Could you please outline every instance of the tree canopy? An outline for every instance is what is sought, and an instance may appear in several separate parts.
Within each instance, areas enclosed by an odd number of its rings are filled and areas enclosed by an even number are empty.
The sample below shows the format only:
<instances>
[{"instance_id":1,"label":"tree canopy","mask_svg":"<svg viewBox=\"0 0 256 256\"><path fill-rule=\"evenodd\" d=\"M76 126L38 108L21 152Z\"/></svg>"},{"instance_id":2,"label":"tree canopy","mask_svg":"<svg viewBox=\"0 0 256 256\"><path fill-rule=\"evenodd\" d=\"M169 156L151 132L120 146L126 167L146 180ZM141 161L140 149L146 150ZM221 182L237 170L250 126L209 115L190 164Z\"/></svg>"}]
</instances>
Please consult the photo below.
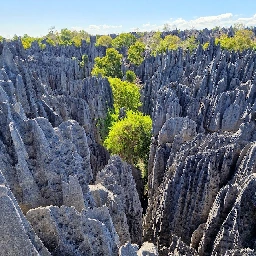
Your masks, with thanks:
<instances>
[{"instance_id":1,"label":"tree canopy","mask_svg":"<svg viewBox=\"0 0 256 256\"><path fill-rule=\"evenodd\" d=\"M99 39L98 37L95 45L98 46L104 46L108 48L112 46L112 38L108 35L102 35L104 36L100 36Z\"/></svg>"},{"instance_id":2,"label":"tree canopy","mask_svg":"<svg viewBox=\"0 0 256 256\"><path fill-rule=\"evenodd\" d=\"M108 136L104 142L104 146L113 154L119 154L123 159L132 164L137 164L140 160L147 161L148 157L151 135L152 120L149 116L145 116L141 113L137 112L128 111L126 117L114 123L109 132Z\"/></svg>"},{"instance_id":3,"label":"tree canopy","mask_svg":"<svg viewBox=\"0 0 256 256\"><path fill-rule=\"evenodd\" d=\"M135 83L136 79L136 75L133 71L129 70L128 71L127 69L126 73L125 77L126 75L126 80L131 83Z\"/></svg>"},{"instance_id":4,"label":"tree canopy","mask_svg":"<svg viewBox=\"0 0 256 256\"><path fill-rule=\"evenodd\" d=\"M106 51L106 56L102 57L103 58L97 57L95 59L95 63L94 67L92 71L92 75L97 76L100 74L104 77L111 77L122 78L121 65L122 55L118 53L118 51L113 48L108 48Z\"/></svg>"},{"instance_id":5,"label":"tree canopy","mask_svg":"<svg viewBox=\"0 0 256 256\"><path fill-rule=\"evenodd\" d=\"M220 43L221 48L232 51L232 50L237 51L243 51L247 49L255 49L256 51L256 45L255 36L252 30L237 28L234 36L229 36L225 34L221 35L220 37L215 39L215 43L217 44Z\"/></svg>"},{"instance_id":6,"label":"tree canopy","mask_svg":"<svg viewBox=\"0 0 256 256\"><path fill-rule=\"evenodd\" d=\"M128 60L132 63L136 65L140 65L143 62L144 58L144 57L146 46L144 43L137 41L137 42L129 47L128 54Z\"/></svg>"},{"instance_id":7,"label":"tree canopy","mask_svg":"<svg viewBox=\"0 0 256 256\"><path fill-rule=\"evenodd\" d=\"M111 78L107 79L109 80L112 90L114 99L114 107L117 114L121 108L125 108L125 110L139 111L138 110L139 108L142 104L140 100L140 92L138 87L136 84L125 81L123 81L117 78Z\"/></svg>"},{"instance_id":8,"label":"tree canopy","mask_svg":"<svg viewBox=\"0 0 256 256\"><path fill-rule=\"evenodd\" d=\"M136 42L136 38L133 34L129 33L122 33L116 37L112 42L112 46L117 49L119 49L123 47L129 48L130 46Z\"/></svg>"}]
</instances>

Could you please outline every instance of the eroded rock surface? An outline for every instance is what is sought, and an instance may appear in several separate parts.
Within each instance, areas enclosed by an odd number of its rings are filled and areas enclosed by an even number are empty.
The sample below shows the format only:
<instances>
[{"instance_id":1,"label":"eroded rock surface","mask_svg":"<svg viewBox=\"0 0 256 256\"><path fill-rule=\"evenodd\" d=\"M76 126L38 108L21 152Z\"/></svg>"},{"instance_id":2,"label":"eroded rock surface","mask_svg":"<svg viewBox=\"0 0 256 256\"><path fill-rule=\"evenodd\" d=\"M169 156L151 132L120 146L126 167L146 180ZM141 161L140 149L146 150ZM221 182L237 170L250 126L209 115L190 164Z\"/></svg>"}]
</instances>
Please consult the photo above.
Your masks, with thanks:
<instances>
[{"instance_id":1,"label":"eroded rock surface","mask_svg":"<svg viewBox=\"0 0 256 256\"><path fill-rule=\"evenodd\" d=\"M77 59L81 57L81 52L75 47L47 47L46 51L41 51L35 43L31 49L24 51L20 41L8 43L4 42L0 48L0 176L1 224L0 255L117 255L120 246L129 241L141 242L142 236L142 210L132 173L131 167L117 157L113 157L106 168L110 156L104 147L100 145L100 139L97 122L105 118L108 108L113 105L113 99L112 92L107 79L91 77L86 77L86 73L90 72L94 62L89 61L87 67L81 70ZM80 50L88 53L90 59L104 54L91 43L83 45ZM112 172L109 180L104 180L104 175L108 176L107 170ZM117 185L111 188L111 182Z\"/></svg>"},{"instance_id":2,"label":"eroded rock surface","mask_svg":"<svg viewBox=\"0 0 256 256\"><path fill-rule=\"evenodd\" d=\"M40 240L23 214L17 202L9 188L1 172L0 173L0 203L1 207L0 216L0 225L1 229L0 236L0 255L30 255L37 256L35 255L49 256L51 255Z\"/></svg>"},{"instance_id":3,"label":"eroded rock surface","mask_svg":"<svg viewBox=\"0 0 256 256\"><path fill-rule=\"evenodd\" d=\"M107 79L90 76L95 57L104 56L106 48L95 46L95 37L88 43L83 42L82 47L69 46L65 47L47 45L43 52L35 42L30 49L25 51L20 41L0 43L0 171L0 192L1 208L0 255L96 255L159 255L175 255L256 255L255 219L256 167L256 56L254 51L234 52L224 51L214 44L214 31L174 32L183 39L195 33L200 42L211 42L206 50L200 46L192 53L180 49L154 57L148 56L141 66L133 68L142 83L143 112L151 115L153 123L148 172L148 208L142 224L142 208L136 188L139 178L132 175L134 170L117 156L111 157L100 143L100 136L97 126L98 122L106 117L108 108L113 106L112 92ZM88 61L83 68L78 65L83 54L87 54ZM233 36L235 30L225 31Z\"/></svg>"},{"instance_id":4,"label":"eroded rock surface","mask_svg":"<svg viewBox=\"0 0 256 256\"><path fill-rule=\"evenodd\" d=\"M153 120L153 135L150 152L149 167L149 205L144 222L144 239L156 243L160 249L160 255L174 255L178 252L182 255L242 255L248 249L248 256L255 250L255 235L250 227L254 221L254 200L252 196L254 190L255 154L256 129L255 116L256 92L255 77L256 72L255 59L255 52L232 53L222 50L211 42L208 49L204 50L199 46L195 53L191 55L180 50L147 59L137 70L145 84L143 89L144 111L150 114ZM183 245L180 252L177 246L171 246L174 242L172 237L177 237Z\"/></svg>"}]
</instances>

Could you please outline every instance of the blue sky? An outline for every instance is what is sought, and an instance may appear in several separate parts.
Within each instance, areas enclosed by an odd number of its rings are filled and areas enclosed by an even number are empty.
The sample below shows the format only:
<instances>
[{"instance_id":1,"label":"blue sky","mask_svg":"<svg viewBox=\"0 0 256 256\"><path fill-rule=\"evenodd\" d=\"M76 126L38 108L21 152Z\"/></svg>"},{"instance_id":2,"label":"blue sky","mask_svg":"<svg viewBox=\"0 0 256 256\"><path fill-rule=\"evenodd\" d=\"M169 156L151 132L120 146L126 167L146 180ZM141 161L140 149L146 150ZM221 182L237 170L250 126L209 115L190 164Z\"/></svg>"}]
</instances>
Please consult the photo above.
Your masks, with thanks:
<instances>
[{"instance_id":1,"label":"blue sky","mask_svg":"<svg viewBox=\"0 0 256 256\"><path fill-rule=\"evenodd\" d=\"M164 24L168 23L171 28L176 28L185 29L196 28L201 29L205 27L210 28L216 26L229 26L235 23L242 23L249 26L256 26L256 0L206 0L202 1L184 0L173 1L169 0L129 0L125 1L119 0L89 0L28 0L10 0L6 1L1 1L0 30L0 35L7 37L11 37L15 34L22 35L26 33L33 36L40 36L46 34L50 27L54 26L58 31L62 28L77 29L83 29L92 34L101 34L127 32L137 28L141 31L162 29Z\"/></svg>"}]
</instances>

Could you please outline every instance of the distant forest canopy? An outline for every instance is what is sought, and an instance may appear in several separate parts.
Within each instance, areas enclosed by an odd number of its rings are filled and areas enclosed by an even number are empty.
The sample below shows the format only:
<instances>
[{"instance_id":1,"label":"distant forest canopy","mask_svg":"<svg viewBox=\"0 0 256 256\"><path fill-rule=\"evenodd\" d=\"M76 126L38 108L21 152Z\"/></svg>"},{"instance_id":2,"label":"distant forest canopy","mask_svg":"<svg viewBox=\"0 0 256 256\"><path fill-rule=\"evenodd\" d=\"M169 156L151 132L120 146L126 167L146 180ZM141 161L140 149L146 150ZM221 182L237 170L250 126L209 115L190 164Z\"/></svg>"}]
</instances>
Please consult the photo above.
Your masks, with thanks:
<instances>
[{"instance_id":1,"label":"distant forest canopy","mask_svg":"<svg viewBox=\"0 0 256 256\"><path fill-rule=\"evenodd\" d=\"M235 24L233 27L225 28L216 27L210 30L206 29L202 30L191 30L181 31L177 29L172 31L166 25L163 32L159 31L122 33L118 35L96 35L96 42L95 46L99 47L114 48L118 50L123 49L127 49L128 59L136 65L140 65L144 58L145 52L146 52L154 56L158 54L162 54L169 50L176 50L180 48L191 51L197 48L197 46L201 44L204 50L208 48L210 37L215 37L215 45L220 44L221 48L233 51L241 51L249 49L256 50L256 31L255 27L250 28L246 28L241 24ZM65 28L58 32L52 27L49 31L47 35L40 37L33 37L26 34L20 37L16 35L11 39L5 39L0 36L0 41L7 40L16 40L20 39L23 45L24 49L29 49L33 42L37 42L42 50L48 45L61 45L68 46L73 45L80 48L82 41L90 42L91 35L83 30L78 31ZM204 36L205 32L208 36Z\"/></svg>"}]
</instances>

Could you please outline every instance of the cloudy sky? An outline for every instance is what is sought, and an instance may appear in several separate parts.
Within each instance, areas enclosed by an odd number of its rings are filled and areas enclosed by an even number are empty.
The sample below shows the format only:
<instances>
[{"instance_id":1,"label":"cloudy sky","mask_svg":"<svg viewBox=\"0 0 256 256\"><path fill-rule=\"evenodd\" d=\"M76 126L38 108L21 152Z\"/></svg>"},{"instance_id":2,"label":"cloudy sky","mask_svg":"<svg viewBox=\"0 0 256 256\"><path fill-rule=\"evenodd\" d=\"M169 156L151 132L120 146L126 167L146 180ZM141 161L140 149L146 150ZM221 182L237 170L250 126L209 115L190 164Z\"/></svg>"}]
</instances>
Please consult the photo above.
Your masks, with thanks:
<instances>
[{"instance_id":1,"label":"cloudy sky","mask_svg":"<svg viewBox=\"0 0 256 256\"><path fill-rule=\"evenodd\" d=\"M1 2L0 29L0 35L10 38L15 34L22 35L26 33L33 36L40 36L46 34L52 26L59 30L62 28L77 29L78 30L83 29L92 34L102 34L126 32L137 30L142 31L161 30L165 24L169 24L171 29L189 29L193 28L202 29L206 27L211 28L217 26L223 26L228 27L236 23L242 23L246 26L256 26L256 0L214 0L210 1L188 0L125 0L68 0L9 0Z\"/></svg>"}]
</instances>

